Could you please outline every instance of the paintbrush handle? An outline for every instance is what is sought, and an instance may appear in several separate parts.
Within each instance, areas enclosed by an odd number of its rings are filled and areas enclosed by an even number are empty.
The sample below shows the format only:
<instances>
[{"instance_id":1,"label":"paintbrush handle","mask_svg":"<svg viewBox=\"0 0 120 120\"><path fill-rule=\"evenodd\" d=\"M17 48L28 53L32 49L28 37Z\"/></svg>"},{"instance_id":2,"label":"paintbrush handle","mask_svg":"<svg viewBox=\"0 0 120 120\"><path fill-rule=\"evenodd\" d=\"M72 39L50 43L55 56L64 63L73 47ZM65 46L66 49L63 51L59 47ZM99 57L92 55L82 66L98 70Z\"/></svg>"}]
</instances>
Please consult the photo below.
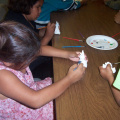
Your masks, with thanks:
<instances>
[{"instance_id":1,"label":"paintbrush handle","mask_svg":"<svg viewBox=\"0 0 120 120\"><path fill-rule=\"evenodd\" d=\"M85 46L64 46L61 48L67 48L78 47L87 47Z\"/></svg>"},{"instance_id":2,"label":"paintbrush handle","mask_svg":"<svg viewBox=\"0 0 120 120\"><path fill-rule=\"evenodd\" d=\"M113 65L116 64L120 64L120 62L116 62L118 63L112 63Z\"/></svg>"},{"instance_id":3,"label":"paintbrush handle","mask_svg":"<svg viewBox=\"0 0 120 120\"><path fill-rule=\"evenodd\" d=\"M65 37L62 38L73 40L78 41L82 41L83 43L83 40L76 39Z\"/></svg>"}]
</instances>

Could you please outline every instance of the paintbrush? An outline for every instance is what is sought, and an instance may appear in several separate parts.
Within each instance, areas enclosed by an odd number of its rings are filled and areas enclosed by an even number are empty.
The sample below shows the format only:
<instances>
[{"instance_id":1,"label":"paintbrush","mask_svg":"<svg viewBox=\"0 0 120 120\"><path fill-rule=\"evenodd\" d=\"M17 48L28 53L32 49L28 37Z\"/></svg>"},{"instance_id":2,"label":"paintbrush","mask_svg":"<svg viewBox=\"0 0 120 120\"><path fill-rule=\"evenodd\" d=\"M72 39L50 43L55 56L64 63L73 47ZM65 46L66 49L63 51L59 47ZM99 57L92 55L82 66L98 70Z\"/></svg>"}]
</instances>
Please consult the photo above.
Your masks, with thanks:
<instances>
[{"instance_id":1,"label":"paintbrush","mask_svg":"<svg viewBox=\"0 0 120 120\"><path fill-rule=\"evenodd\" d=\"M85 37L81 34L80 30L79 33L82 37L85 41Z\"/></svg>"},{"instance_id":2,"label":"paintbrush","mask_svg":"<svg viewBox=\"0 0 120 120\"><path fill-rule=\"evenodd\" d=\"M64 37L62 38L73 40L78 41L82 41L83 43L83 40L76 39L72 38Z\"/></svg>"},{"instance_id":3,"label":"paintbrush","mask_svg":"<svg viewBox=\"0 0 120 120\"><path fill-rule=\"evenodd\" d=\"M112 65L119 64L120 64L120 62L115 62L117 63L112 63Z\"/></svg>"},{"instance_id":4,"label":"paintbrush","mask_svg":"<svg viewBox=\"0 0 120 120\"><path fill-rule=\"evenodd\" d=\"M62 46L62 48L70 48L77 47L75 48L80 47L87 47L85 46Z\"/></svg>"}]
</instances>

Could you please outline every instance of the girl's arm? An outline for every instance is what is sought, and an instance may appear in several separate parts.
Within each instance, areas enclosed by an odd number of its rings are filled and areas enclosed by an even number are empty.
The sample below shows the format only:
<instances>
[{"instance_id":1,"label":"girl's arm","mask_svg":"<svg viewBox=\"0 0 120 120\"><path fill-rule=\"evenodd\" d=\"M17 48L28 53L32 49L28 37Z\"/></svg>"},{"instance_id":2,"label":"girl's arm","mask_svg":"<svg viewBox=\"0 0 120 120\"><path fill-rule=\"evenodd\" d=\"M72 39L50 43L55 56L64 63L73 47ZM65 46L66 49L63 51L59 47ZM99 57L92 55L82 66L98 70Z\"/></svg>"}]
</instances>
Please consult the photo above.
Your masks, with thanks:
<instances>
[{"instance_id":1,"label":"girl's arm","mask_svg":"<svg viewBox=\"0 0 120 120\"><path fill-rule=\"evenodd\" d=\"M118 105L120 106L120 91L115 88L112 86L114 81L114 77L112 72L110 64L109 66L108 64L106 68L104 68L101 66L99 67L100 71L100 75L109 82L109 84L115 99Z\"/></svg>"},{"instance_id":2,"label":"girl's arm","mask_svg":"<svg viewBox=\"0 0 120 120\"><path fill-rule=\"evenodd\" d=\"M50 46L41 46L40 52L39 55L45 56L58 57L69 59L73 61L79 61L79 57L78 57L80 54L80 52L73 52L60 49L55 48Z\"/></svg>"},{"instance_id":3,"label":"girl's arm","mask_svg":"<svg viewBox=\"0 0 120 120\"><path fill-rule=\"evenodd\" d=\"M53 23L48 23L47 28L45 29L41 29L39 32L40 37L41 36L45 35L44 36L41 41L41 45L47 45L50 41L52 38L54 34L55 28L55 24Z\"/></svg>"},{"instance_id":4,"label":"girl's arm","mask_svg":"<svg viewBox=\"0 0 120 120\"><path fill-rule=\"evenodd\" d=\"M115 99L118 105L120 106L120 91L117 89L113 87L114 78L112 78L108 80L110 86Z\"/></svg>"},{"instance_id":5,"label":"girl's arm","mask_svg":"<svg viewBox=\"0 0 120 120\"><path fill-rule=\"evenodd\" d=\"M32 108L39 108L46 104L50 101L61 95L68 87L82 78L85 72L85 69L81 63L80 65L74 64L69 70L67 76L64 77L64 78L49 86L40 90L36 91L32 89L31 89L22 83L14 74L9 71L5 70L1 70L0 73L0 93L5 96L9 98L13 99L23 104ZM77 68L74 72L74 70L77 66Z\"/></svg>"}]
</instances>

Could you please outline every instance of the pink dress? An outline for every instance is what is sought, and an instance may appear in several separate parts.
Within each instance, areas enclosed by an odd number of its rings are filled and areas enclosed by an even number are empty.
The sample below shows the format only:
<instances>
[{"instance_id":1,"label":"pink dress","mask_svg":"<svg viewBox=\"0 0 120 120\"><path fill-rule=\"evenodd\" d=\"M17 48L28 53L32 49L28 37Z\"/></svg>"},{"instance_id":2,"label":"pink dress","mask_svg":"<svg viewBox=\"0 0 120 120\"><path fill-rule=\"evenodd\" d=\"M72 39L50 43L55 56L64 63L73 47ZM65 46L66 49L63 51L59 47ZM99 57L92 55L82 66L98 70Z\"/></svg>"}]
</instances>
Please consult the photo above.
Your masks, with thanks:
<instances>
[{"instance_id":1,"label":"pink dress","mask_svg":"<svg viewBox=\"0 0 120 120\"><path fill-rule=\"evenodd\" d=\"M0 100L0 120L53 120L53 101L50 102L42 107L38 109L31 109L23 105L18 102L16 102L16 101L9 98L8 99ZM32 89L37 90L41 89L52 84L52 82L51 78L47 78L44 80L36 82L34 82L33 77L29 68L28 66L26 69L27 73L25 74L22 73L22 72L11 69L7 67L3 66L3 65L0 61L0 70L5 69L10 71L16 75L23 83Z\"/></svg>"}]
</instances>

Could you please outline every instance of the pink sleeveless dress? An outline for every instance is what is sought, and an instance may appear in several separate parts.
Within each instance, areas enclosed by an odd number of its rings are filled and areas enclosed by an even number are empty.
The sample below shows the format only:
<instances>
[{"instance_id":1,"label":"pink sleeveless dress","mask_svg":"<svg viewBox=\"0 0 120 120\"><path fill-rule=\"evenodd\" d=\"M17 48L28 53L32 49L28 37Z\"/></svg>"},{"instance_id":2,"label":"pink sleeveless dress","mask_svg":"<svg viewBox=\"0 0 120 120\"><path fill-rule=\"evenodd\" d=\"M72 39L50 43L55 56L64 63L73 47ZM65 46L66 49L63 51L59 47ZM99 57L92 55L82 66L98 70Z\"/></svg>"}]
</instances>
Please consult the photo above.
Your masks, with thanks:
<instances>
[{"instance_id":1,"label":"pink sleeveless dress","mask_svg":"<svg viewBox=\"0 0 120 120\"><path fill-rule=\"evenodd\" d=\"M0 120L53 120L53 101L50 102L42 107L38 109L32 109L25 106L16 101L9 98L8 99L0 100ZM23 83L32 89L37 90L41 89L52 84L52 82L51 78L47 78L41 81L35 82L34 82L32 74L28 66L26 69L27 73L25 74L22 73L22 72L11 69L7 67L3 66L3 65L0 61L0 70L5 69L10 71L16 75Z\"/></svg>"}]
</instances>

